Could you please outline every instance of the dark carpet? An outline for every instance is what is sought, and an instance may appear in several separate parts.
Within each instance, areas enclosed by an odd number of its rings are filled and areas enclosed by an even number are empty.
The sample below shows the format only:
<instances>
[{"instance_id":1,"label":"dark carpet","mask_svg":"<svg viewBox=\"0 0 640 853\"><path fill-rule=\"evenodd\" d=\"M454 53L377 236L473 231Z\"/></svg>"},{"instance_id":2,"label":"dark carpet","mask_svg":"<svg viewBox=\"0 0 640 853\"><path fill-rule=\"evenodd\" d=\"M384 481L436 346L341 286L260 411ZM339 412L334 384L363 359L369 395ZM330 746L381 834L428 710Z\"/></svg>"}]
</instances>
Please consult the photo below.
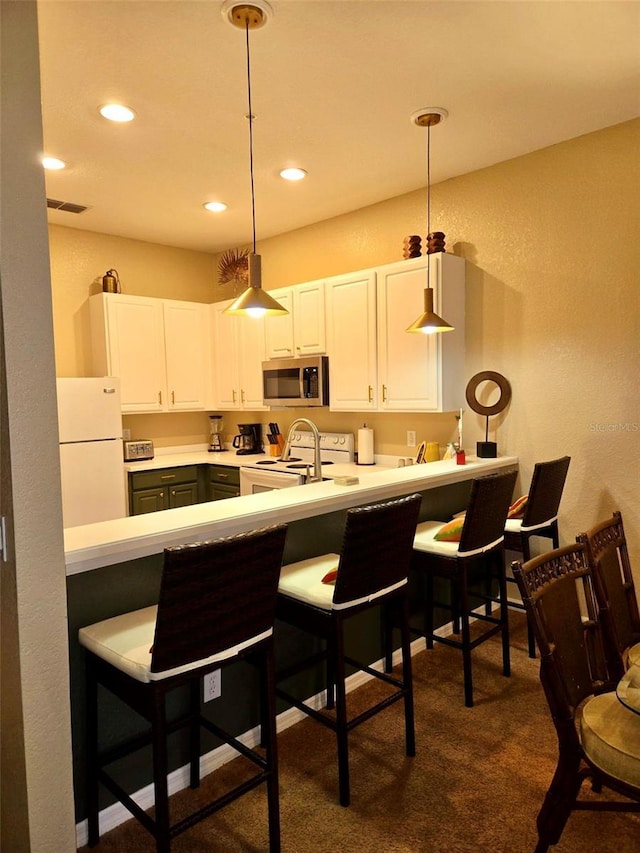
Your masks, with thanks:
<instances>
[{"instance_id":1,"label":"dark carpet","mask_svg":"<svg viewBox=\"0 0 640 853\"><path fill-rule=\"evenodd\" d=\"M539 662L527 658L524 616L512 613L512 677L501 675L499 639L493 638L473 651L475 708L463 705L461 655L442 645L414 656L417 757L404 756L404 730L401 704L395 704L350 734L351 806L344 809L337 804L337 772L334 734L308 718L279 734L282 847L284 853L331 853L379 851L386 853L530 853L537 841L535 818L555 768L557 741L538 677ZM268 850L265 791L263 786L175 839L173 853L198 853L208 851L255 853ZM559 844L553 850L559 853L638 853L640 849L640 814L573 812ZM156 850L152 838L134 819L101 837L98 853L143 853ZM206 795L208 790L238 780L246 771L247 763L239 758L207 777L198 792L182 792L171 799L177 817ZM384 687L369 682L349 695L350 714Z\"/></svg>"}]
</instances>

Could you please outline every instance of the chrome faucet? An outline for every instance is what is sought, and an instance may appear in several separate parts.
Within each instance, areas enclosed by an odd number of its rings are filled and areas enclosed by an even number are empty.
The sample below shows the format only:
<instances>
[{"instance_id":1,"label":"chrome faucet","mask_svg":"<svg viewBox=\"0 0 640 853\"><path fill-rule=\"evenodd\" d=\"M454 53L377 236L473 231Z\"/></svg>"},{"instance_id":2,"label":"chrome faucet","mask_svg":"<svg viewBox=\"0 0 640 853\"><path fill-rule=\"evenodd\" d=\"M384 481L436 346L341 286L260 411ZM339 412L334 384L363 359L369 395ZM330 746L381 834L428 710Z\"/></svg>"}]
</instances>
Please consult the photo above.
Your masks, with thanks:
<instances>
[{"instance_id":1,"label":"chrome faucet","mask_svg":"<svg viewBox=\"0 0 640 853\"><path fill-rule=\"evenodd\" d=\"M312 478L307 472L306 483L322 482L320 450L320 435L317 427L312 421L306 418L297 418L291 425L289 429L281 457L282 461L288 461L290 457L290 448L292 436L295 427L300 424L304 424L308 426L312 433L314 438L314 472Z\"/></svg>"}]
</instances>

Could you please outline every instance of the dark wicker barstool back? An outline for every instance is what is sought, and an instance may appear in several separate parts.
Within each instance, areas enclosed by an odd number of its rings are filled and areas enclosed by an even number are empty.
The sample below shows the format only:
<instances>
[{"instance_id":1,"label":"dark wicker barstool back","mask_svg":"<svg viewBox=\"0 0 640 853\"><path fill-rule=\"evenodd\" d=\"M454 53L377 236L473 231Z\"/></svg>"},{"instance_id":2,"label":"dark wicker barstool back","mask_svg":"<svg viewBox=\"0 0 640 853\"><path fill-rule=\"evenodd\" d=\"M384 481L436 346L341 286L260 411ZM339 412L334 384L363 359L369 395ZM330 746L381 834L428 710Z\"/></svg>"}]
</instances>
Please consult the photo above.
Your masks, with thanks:
<instances>
[{"instance_id":1,"label":"dark wicker barstool back","mask_svg":"<svg viewBox=\"0 0 640 853\"><path fill-rule=\"evenodd\" d=\"M458 549L458 556L481 552L501 544L504 537L504 522L510 503L517 474L513 471L505 474L494 474L477 478L472 481L472 486Z\"/></svg>"},{"instance_id":2,"label":"dark wicker barstool back","mask_svg":"<svg viewBox=\"0 0 640 853\"><path fill-rule=\"evenodd\" d=\"M546 853L550 845L557 845L572 809L639 811L640 787L634 780L640 780L640 751L637 746L640 729L640 717L618 702L606 664L605 647L599 608L586 548L583 544L574 544L548 552L525 563L513 562L512 568L540 649L540 678L558 737L559 746L557 767L537 819L539 841L535 853ZM593 790L599 792L602 784L636 801L632 803L578 798L583 779L593 778Z\"/></svg>"},{"instance_id":3,"label":"dark wicker barstool back","mask_svg":"<svg viewBox=\"0 0 640 853\"><path fill-rule=\"evenodd\" d=\"M601 522L576 538L586 546L594 578L594 586L600 604L604 631L610 650L612 665L618 678L622 676L627 667L630 650L640 643L640 616L621 512L615 511L612 517ZM631 654L640 661L640 647Z\"/></svg>"},{"instance_id":4,"label":"dark wicker barstool back","mask_svg":"<svg viewBox=\"0 0 640 853\"><path fill-rule=\"evenodd\" d=\"M362 598L368 598L383 590L407 580L411 556L411 545L415 531L420 503L415 495L380 504L354 508L347 511L338 572L333 599L334 604L350 602Z\"/></svg>"},{"instance_id":5,"label":"dark wicker barstool back","mask_svg":"<svg viewBox=\"0 0 640 853\"><path fill-rule=\"evenodd\" d=\"M557 517L571 458L567 455L556 459L535 464L524 514L522 519L508 519L505 528L505 549L523 554L523 563L531 559L530 539L537 536L550 539L553 548L559 548L559 534ZM529 657L535 658L535 641L533 629L529 624L528 631ZM524 605L510 600L510 606L524 611ZM506 582L515 584L515 580L508 576Z\"/></svg>"},{"instance_id":6,"label":"dark wicker barstool back","mask_svg":"<svg viewBox=\"0 0 640 853\"><path fill-rule=\"evenodd\" d=\"M151 667L152 672L163 671L214 655L259 635L273 626L278 582L286 530L284 526L276 536L270 529L242 534L213 542L173 547L165 550Z\"/></svg>"}]
</instances>

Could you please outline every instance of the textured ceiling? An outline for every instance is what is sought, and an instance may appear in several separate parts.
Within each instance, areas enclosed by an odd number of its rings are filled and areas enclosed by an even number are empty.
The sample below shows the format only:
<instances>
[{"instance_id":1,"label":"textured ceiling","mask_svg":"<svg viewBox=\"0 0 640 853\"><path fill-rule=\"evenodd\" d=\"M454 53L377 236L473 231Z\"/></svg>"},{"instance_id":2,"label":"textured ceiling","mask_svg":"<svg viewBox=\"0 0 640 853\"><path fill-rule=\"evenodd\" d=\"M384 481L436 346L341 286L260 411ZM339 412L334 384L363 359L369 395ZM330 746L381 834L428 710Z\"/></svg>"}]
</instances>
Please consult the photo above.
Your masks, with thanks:
<instances>
[{"instance_id":1,"label":"textured ceiling","mask_svg":"<svg viewBox=\"0 0 640 853\"><path fill-rule=\"evenodd\" d=\"M449 119L431 131L432 183L440 182L640 115L640 2L563 2L559 0L487 2L392 0L272 0L273 16L266 26L251 33L256 209L258 240L350 211L425 186L426 131L410 123L411 113L424 106L445 107ZM68 162L66 171L46 174L47 196L88 207L83 214L49 211L50 223L212 252L250 242L251 230L245 36L223 19L219 0L74 0L42 0L38 3L45 152ZM96 107L114 99L136 109L136 121L118 126L101 118ZM277 177L280 167L299 164L309 172L307 180L293 185ZM224 214L209 214L201 205L211 199L223 199L230 207Z\"/></svg>"}]
</instances>

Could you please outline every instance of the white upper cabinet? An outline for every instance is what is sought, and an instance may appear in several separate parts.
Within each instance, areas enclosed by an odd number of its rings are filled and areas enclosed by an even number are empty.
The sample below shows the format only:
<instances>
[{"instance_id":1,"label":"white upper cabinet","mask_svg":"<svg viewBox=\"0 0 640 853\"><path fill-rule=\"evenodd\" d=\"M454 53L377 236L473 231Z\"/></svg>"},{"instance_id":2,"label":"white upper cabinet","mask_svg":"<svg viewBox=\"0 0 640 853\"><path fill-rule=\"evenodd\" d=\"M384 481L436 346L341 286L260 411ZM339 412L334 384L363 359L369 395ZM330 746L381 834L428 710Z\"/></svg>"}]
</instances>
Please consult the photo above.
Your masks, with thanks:
<instances>
[{"instance_id":1,"label":"white upper cabinet","mask_svg":"<svg viewBox=\"0 0 640 853\"><path fill-rule=\"evenodd\" d=\"M327 333L330 379L330 409L338 411L403 411L438 412L455 410L464 404L465 321L465 260L456 256L439 253L429 257L431 286L434 290L434 310L454 325L454 331L435 335L410 334L405 331L424 310L424 289L426 285L426 258L412 259L326 280Z\"/></svg>"},{"instance_id":2,"label":"white upper cabinet","mask_svg":"<svg viewBox=\"0 0 640 853\"><path fill-rule=\"evenodd\" d=\"M212 324L213 350L213 399L211 408L222 410L265 410L262 391L262 362L265 358L265 326L264 319L223 314L231 300L210 305Z\"/></svg>"},{"instance_id":3,"label":"white upper cabinet","mask_svg":"<svg viewBox=\"0 0 640 853\"><path fill-rule=\"evenodd\" d=\"M270 291L270 295L289 311L288 315L265 318L265 326L267 350L267 358L272 359L326 353L325 314L324 281L316 281Z\"/></svg>"},{"instance_id":4,"label":"white upper cabinet","mask_svg":"<svg viewBox=\"0 0 640 853\"><path fill-rule=\"evenodd\" d=\"M210 379L208 305L183 301L163 300L164 332L166 359L167 391L168 395L167 406L168 410L200 410L205 408L207 400L207 389Z\"/></svg>"},{"instance_id":5,"label":"white upper cabinet","mask_svg":"<svg viewBox=\"0 0 640 853\"><path fill-rule=\"evenodd\" d=\"M208 306L203 304L106 293L100 293L89 298L92 332L93 368L95 374L119 376L121 380L121 406L124 413L155 412L204 409L209 379L209 365Z\"/></svg>"},{"instance_id":6,"label":"white upper cabinet","mask_svg":"<svg viewBox=\"0 0 640 853\"><path fill-rule=\"evenodd\" d=\"M464 403L465 303L465 260L442 252L429 256L430 285L434 291L434 310L455 327L451 332L428 335L406 333L407 329L424 310L424 289L427 285L427 263L424 257L385 266L377 269L379 411L413 411L438 412L458 409Z\"/></svg>"},{"instance_id":7,"label":"white upper cabinet","mask_svg":"<svg viewBox=\"0 0 640 853\"><path fill-rule=\"evenodd\" d=\"M378 404L377 389L376 340L376 282L374 270L368 270L326 280L326 314L327 348L329 359L329 375L330 409L337 411L375 411Z\"/></svg>"}]
</instances>

